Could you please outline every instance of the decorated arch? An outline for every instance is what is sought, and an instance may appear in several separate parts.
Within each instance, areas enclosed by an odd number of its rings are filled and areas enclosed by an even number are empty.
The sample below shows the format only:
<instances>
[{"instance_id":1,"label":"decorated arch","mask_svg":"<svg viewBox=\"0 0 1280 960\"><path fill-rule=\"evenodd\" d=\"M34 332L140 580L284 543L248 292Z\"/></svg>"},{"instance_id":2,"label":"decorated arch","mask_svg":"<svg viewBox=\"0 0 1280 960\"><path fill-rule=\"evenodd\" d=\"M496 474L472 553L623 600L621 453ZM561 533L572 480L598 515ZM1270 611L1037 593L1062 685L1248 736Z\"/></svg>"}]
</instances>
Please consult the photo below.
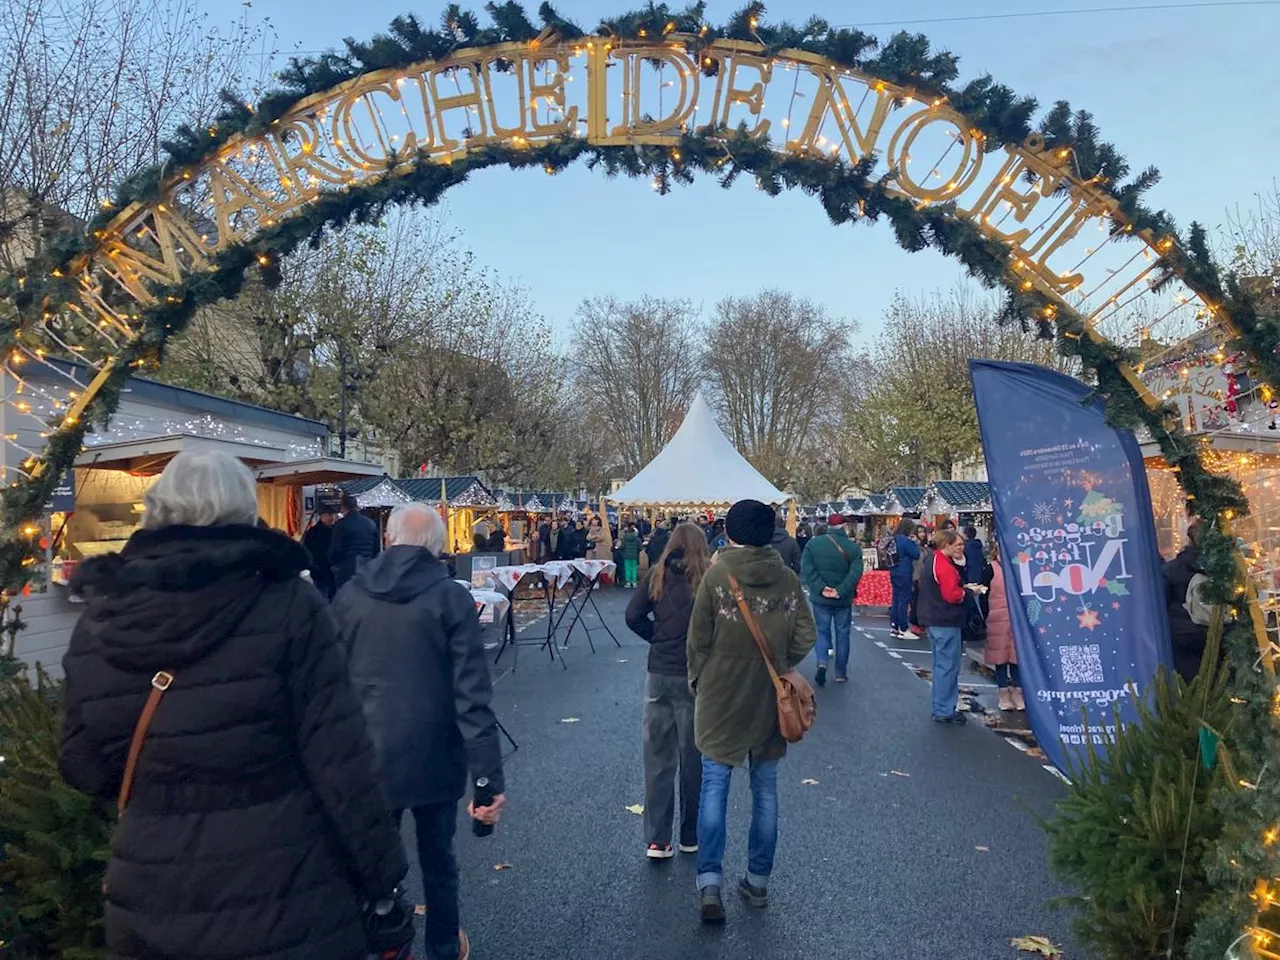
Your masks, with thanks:
<instances>
[{"instance_id":1,"label":"decorated arch","mask_svg":"<svg viewBox=\"0 0 1280 960\"><path fill-rule=\"evenodd\" d=\"M790 188L814 196L833 225L887 221L904 249L933 248L954 258L983 283L1009 291L1001 320L1056 341L1096 383L1115 425L1147 431L1178 478L1192 511L1213 527L1203 547L1218 597L1236 604L1231 642L1240 657L1270 666L1271 643L1228 525L1249 508L1239 484L1207 467L1177 408L1151 392L1142 370L1195 350L1242 357L1263 397L1280 384L1277 326L1230 277L1220 276L1198 227L1181 236L1169 217L1142 204L1156 172L1132 173L1118 150L1101 140L1089 117L1060 102L1046 111L986 76L961 84L957 60L916 35L900 34L882 46L857 30L765 24L762 4L751 4L722 26L706 21L701 4L677 13L660 4L583 30L543 3L536 24L515 3L489 4L490 25L450 6L438 30L404 17L374 41L289 65L278 89L252 105L227 95L227 109L208 127L177 130L166 162L124 182L85 231L44 238L25 272L3 279L0 327L11 388L3 400L33 425L4 436L22 455L5 477L2 574L9 589L18 589L39 557L35 524L58 478L80 452L91 424L107 422L129 373L158 363L166 343L203 306L235 295L255 269L271 283L289 252L334 227L376 219L389 204L432 203L480 169L503 166L555 174L580 161L611 175L646 178L660 195L704 175L728 185L747 180L771 195ZM1241 677L1241 698L1260 727L1270 725L1274 686L1269 672ZM23 376L32 365L71 357L80 364L55 363L62 389L39 385ZM513 210L512 229L534 231Z\"/></svg>"}]
</instances>

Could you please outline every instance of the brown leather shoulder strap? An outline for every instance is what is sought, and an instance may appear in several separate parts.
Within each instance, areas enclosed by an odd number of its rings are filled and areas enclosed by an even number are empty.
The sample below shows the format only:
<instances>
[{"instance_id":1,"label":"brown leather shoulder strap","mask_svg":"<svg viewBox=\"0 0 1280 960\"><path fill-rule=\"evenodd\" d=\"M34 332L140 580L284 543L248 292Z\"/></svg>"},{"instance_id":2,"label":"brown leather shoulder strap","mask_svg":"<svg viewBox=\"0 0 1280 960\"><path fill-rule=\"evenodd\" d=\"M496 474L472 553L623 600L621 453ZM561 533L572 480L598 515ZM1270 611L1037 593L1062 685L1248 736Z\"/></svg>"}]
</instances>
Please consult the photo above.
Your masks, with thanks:
<instances>
[{"instance_id":1,"label":"brown leather shoulder strap","mask_svg":"<svg viewBox=\"0 0 1280 960\"><path fill-rule=\"evenodd\" d=\"M829 534L827 536L837 548L841 554L843 559L848 563L849 559L848 554L840 544L837 538Z\"/></svg>"},{"instance_id":2,"label":"brown leather shoulder strap","mask_svg":"<svg viewBox=\"0 0 1280 960\"><path fill-rule=\"evenodd\" d=\"M173 675L165 671L159 671L152 679L150 693L136 725L130 745L117 803L117 813L122 815L128 803L135 775L138 758L147 733L161 698L174 681Z\"/></svg>"},{"instance_id":3,"label":"brown leather shoulder strap","mask_svg":"<svg viewBox=\"0 0 1280 960\"><path fill-rule=\"evenodd\" d=\"M777 687L781 687L781 681L772 661L767 644L760 627L745 598L739 583L731 573L728 577L731 590L740 611L761 653L773 683Z\"/></svg>"}]
</instances>

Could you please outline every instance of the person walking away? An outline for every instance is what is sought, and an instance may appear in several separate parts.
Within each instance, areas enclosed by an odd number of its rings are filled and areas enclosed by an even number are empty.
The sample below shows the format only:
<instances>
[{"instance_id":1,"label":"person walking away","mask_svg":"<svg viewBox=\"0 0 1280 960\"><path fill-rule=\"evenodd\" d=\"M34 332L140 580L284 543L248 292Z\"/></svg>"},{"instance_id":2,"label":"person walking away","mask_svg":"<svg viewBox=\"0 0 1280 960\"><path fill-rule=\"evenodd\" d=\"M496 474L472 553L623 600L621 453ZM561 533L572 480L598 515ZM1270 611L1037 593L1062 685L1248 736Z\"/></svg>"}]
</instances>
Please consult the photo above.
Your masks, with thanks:
<instances>
[{"instance_id":1,"label":"person walking away","mask_svg":"<svg viewBox=\"0 0 1280 960\"><path fill-rule=\"evenodd\" d=\"M679 840L680 853L697 853L698 800L701 787L701 758L694 737L694 697L689 688L686 648L689 621L698 587L711 562L704 532L693 524L681 524L674 531L659 561L632 596L626 611L627 627L650 644L643 719L643 748L645 785L644 810L647 857L660 861L673 857L672 837L677 781L680 801Z\"/></svg>"},{"instance_id":2,"label":"person walking away","mask_svg":"<svg viewBox=\"0 0 1280 960\"><path fill-rule=\"evenodd\" d=\"M924 635L925 631L920 625L918 615L918 601L921 575L931 562L932 551L928 543L933 530L923 524L916 526L915 535L920 555L913 564L911 593L908 605L908 631L915 637Z\"/></svg>"},{"instance_id":3,"label":"person walking away","mask_svg":"<svg viewBox=\"0 0 1280 960\"><path fill-rule=\"evenodd\" d=\"M362 960L367 952L363 904L390 900L408 869L377 775L375 756L325 600L300 575L310 562L305 548L282 533L258 529L255 479L243 464L223 452L200 450L178 454L146 494L142 526L119 553L86 560L76 576L76 593L86 601L63 660L66 706L59 767L68 784L96 798L128 805L113 834L104 885L106 950L112 958L252 957L258 960ZM131 783L124 782L131 739L140 728L143 734ZM403 911L403 932L411 936L411 914Z\"/></svg>"},{"instance_id":4,"label":"person walking away","mask_svg":"<svg viewBox=\"0 0 1280 960\"><path fill-rule=\"evenodd\" d=\"M1188 542L1176 556L1163 565L1162 570L1172 645L1174 667L1177 674L1190 684L1200 669L1208 635L1208 626L1196 623L1192 618L1188 603L1191 583L1196 574L1203 574L1199 544L1202 528L1198 522L1193 522L1187 529Z\"/></svg>"},{"instance_id":5,"label":"person walking away","mask_svg":"<svg viewBox=\"0 0 1280 960\"><path fill-rule=\"evenodd\" d=\"M598 515L592 517L587 530L587 538L588 544L586 554L586 559L601 559L602 545L605 540L605 532L601 519Z\"/></svg>"},{"instance_id":6,"label":"person walking away","mask_svg":"<svg viewBox=\"0 0 1280 960\"><path fill-rule=\"evenodd\" d=\"M815 684L825 686L829 651L834 637L836 683L847 683L853 603L863 571L862 553L848 535L845 518L840 513L829 516L827 534L812 541L802 554L802 581L806 588L812 605L817 637Z\"/></svg>"},{"instance_id":7,"label":"person walking away","mask_svg":"<svg viewBox=\"0 0 1280 960\"><path fill-rule=\"evenodd\" d=\"M669 539L670 531L665 522L659 522L654 528L644 548L650 569L655 567L665 548Z\"/></svg>"},{"instance_id":8,"label":"person walking away","mask_svg":"<svg viewBox=\"0 0 1280 960\"><path fill-rule=\"evenodd\" d=\"M628 521L620 540L620 548L623 560L623 587L632 588L637 587L639 558L641 550L640 538L637 532L635 523Z\"/></svg>"},{"instance_id":9,"label":"person walking away","mask_svg":"<svg viewBox=\"0 0 1280 960\"><path fill-rule=\"evenodd\" d=\"M807 522L798 524L796 538L796 542L802 556L808 544L812 539L812 534L809 524Z\"/></svg>"},{"instance_id":10,"label":"person walking away","mask_svg":"<svg viewBox=\"0 0 1280 960\"><path fill-rule=\"evenodd\" d=\"M935 722L961 724L967 721L966 715L957 710L959 670L962 652L962 631L969 609L968 592L961 583L961 570L958 564L963 562L964 540L954 530L939 530L934 534L932 545L934 553L931 567L922 573L919 606L920 623L926 627L933 653L932 683L932 717Z\"/></svg>"},{"instance_id":11,"label":"person walking away","mask_svg":"<svg viewBox=\"0 0 1280 960\"><path fill-rule=\"evenodd\" d=\"M921 554L914 536L915 522L905 517L900 520L896 531L886 546L886 558L889 567L891 587L891 607L890 612L891 636L897 639L915 639L915 635L909 631L908 610L914 564Z\"/></svg>"},{"instance_id":12,"label":"person walking away","mask_svg":"<svg viewBox=\"0 0 1280 960\"><path fill-rule=\"evenodd\" d=\"M491 704L490 676L470 591L452 580L440 557L447 531L437 511L419 502L395 507L387 524L388 548L353 577L334 599L333 610L376 751L383 782L396 826L404 809L412 812L426 904L425 940L431 960L467 960L469 941L459 925L459 873L454 851L458 801L465 796L469 779L478 796L484 788L494 797L490 804L469 803L468 814L484 823L497 823L506 800L497 723Z\"/></svg>"},{"instance_id":13,"label":"person walking away","mask_svg":"<svg viewBox=\"0 0 1280 960\"><path fill-rule=\"evenodd\" d=\"M799 576L801 572L801 552L796 540L787 533L785 516L780 511L775 518L775 528L771 540L771 544L781 557L786 566Z\"/></svg>"},{"instance_id":14,"label":"person walking away","mask_svg":"<svg viewBox=\"0 0 1280 960\"><path fill-rule=\"evenodd\" d=\"M737 885L741 896L752 906L763 907L768 903L767 887L775 857L778 829L777 766L787 749L778 726L775 688L753 635L736 602L734 584L738 584L767 641L773 664L779 674L794 671L815 645L815 624L797 575L787 568L771 544L774 525L772 508L755 500L734 503L725 523L730 546L720 552L699 586L689 627L687 653L690 685L695 694L695 739L702 757L702 785L699 805L697 878L702 922L716 924L725 922L722 894L727 803L732 769L748 763L753 801L746 874ZM793 673L793 681L807 686L802 677Z\"/></svg>"},{"instance_id":15,"label":"person walking away","mask_svg":"<svg viewBox=\"0 0 1280 960\"><path fill-rule=\"evenodd\" d=\"M379 545L376 525L361 513L356 498L350 494L343 494L340 503L341 519L335 523L329 550L329 557L334 576L335 591L340 589L362 565L377 554Z\"/></svg>"},{"instance_id":16,"label":"person walking away","mask_svg":"<svg viewBox=\"0 0 1280 960\"><path fill-rule=\"evenodd\" d=\"M329 558L329 549L331 544L336 516L334 509L326 504L319 508L316 520L303 536L302 544L311 556L310 572L312 581L326 599L331 599L335 592L333 572Z\"/></svg>"},{"instance_id":17,"label":"person walking away","mask_svg":"<svg viewBox=\"0 0 1280 960\"><path fill-rule=\"evenodd\" d=\"M987 630L984 645L984 662L994 670L999 692L999 709L1003 711L1025 710L1025 701L1020 682L1016 650L1002 568L1000 563L998 546L993 545L991 562L992 574L989 596L989 610L987 618Z\"/></svg>"}]
</instances>

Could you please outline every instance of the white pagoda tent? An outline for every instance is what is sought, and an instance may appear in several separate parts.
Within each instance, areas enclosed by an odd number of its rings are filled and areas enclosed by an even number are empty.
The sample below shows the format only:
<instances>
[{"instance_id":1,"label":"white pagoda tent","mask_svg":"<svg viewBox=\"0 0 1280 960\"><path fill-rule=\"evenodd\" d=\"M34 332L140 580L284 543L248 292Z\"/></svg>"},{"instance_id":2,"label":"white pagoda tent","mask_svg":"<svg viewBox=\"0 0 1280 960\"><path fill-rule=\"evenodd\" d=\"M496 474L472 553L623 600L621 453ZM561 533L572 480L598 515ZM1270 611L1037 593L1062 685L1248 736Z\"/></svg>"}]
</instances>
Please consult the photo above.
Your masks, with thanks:
<instances>
[{"instance_id":1,"label":"white pagoda tent","mask_svg":"<svg viewBox=\"0 0 1280 960\"><path fill-rule=\"evenodd\" d=\"M780 505L793 498L775 487L745 459L723 434L702 394L697 393L678 431L657 456L623 487L606 499L615 504L640 507L710 507L728 505L743 499L752 499L773 505Z\"/></svg>"}]
</instances>

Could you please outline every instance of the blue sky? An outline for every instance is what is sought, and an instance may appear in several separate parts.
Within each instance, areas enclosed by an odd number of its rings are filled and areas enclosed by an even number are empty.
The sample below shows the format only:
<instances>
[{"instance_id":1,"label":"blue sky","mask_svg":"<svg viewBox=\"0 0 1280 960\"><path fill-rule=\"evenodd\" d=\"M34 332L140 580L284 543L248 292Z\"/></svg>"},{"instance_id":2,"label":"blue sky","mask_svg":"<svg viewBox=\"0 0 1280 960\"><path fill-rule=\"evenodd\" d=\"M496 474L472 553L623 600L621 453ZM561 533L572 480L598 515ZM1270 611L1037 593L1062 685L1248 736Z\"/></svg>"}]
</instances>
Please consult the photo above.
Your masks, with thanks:
<instances>
[{"instance_id":1,"label":"blue sky","mask_svg":"<svg viewBox=\"0 0 1280 960\"><path fill-rule=\"evenodd\" d=\"M1017 6L986 0L904 0L858 5L845 0L774 0L768 19L802 21L815 14L835 24L861 26L884 39L901 28L926 33L938 47L960 55L962 80L985 72L1047 106L1059 98L1092 112L1105 137L1116 143L1136 170L1155 163L1164 176L1147 201L1170 210L1183 228L1194 219L1213 226L1223 223L1228 207L1250 207L1275 180L1280 114L1271 104L1280 75L1274 41L1280 36L1280 4L1098 13L952 22L948 18L1024 10L1085 9L1120 5L1120 0L1018 0ZM532 304L563 338L580 300L595 295L683 297L710 308L719 298L775 287L806 295L862 325L862 338L873 338L893 291L921 292L952 286L962 274L958 266L933 253L902 253L885 226L832 227L815 201L795 193L770 199L746 182L727 191L708 179L660 198L643 179L611 181L582 167L550 179L539 172L486 171L448 196L448 219L483 263L527 287ZM434 24L445 3L401 0L253 0L251 14L271 17L283 50L317 51L339 45L344 36L368 38L406 11ZM638 5L639 0L557 0L558 10L585 26ZM737 2L710 3L709 19L722 22L741 4Z\"/></svg>"}]
</instances>

